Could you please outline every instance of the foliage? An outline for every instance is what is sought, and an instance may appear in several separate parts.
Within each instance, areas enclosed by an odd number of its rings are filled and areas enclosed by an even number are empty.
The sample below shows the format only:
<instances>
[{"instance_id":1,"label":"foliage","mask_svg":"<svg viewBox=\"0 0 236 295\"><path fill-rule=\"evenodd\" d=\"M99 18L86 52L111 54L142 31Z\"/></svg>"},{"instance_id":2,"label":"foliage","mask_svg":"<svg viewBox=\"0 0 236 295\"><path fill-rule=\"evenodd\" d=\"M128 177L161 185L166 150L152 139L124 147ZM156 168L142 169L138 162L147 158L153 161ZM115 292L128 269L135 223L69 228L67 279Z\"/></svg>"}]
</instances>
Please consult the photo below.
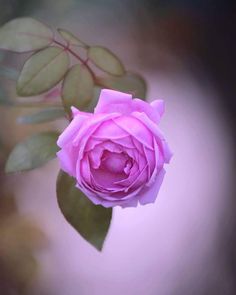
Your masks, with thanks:
<instances>
[{"instance_id":1,"label":"foliage","mask_svg":"<svg viewBox=\"0 0 236 295\"><path fill-rule=\"evenodd\" d=\"M52 46L37 52L28 59L24 65L17 82L17 94L20 96L31 96L40 94L54 87L57 83L61 81L67 70L69 65L69 58L67 52L62 48Z\"/></svg>"},{"instance_id":2,"label":"foliage","mask_svg":"<svg viewBox=\"0 0 236 295\"><path fill-rule=\"evenodd\" d=\"M64 117L65 117L65 113L62 107L54 107L52 108L48 108L40 110L31 114L28 114L24 116L19 117L17 121L20 124L36 124L48 122Z\"/></svg>"},{"instance_id":3,"label":"foliage","mask_svg":"<svg viewBox=\"0 0 236 295\"><path fill-rule=\"evenodd\" d=\"M110 208L108 209L98 205L94 205L80 190L75 187L75 180L69 176L65 173L61 171L58 176L57 181L57 193L58 203L61 210L63 214L68 221L82 236L99 250L101 250L109 227L112 215L112 209Z\"/></svg>"},{"instance_id":4,"label":"foliage","mask_svg":"<svg viewBox=\"0 0 236 295\"><path fill-rule=\"evenodd\" d=\"M82 109L91 101L93 97L94 83L93 78L91 74L87 68L83 65L76 64L68 71L64 80L62 88L62 100L66 111L70 114L71 106L73 106Z\"/></svg>"},{"instance_id":5,"label":"foliage","mask_svg":"<svg viewBox=\"0 0 236 295\"><path fill-rule=\"evenodd\" d=\"M18 172L30 170L37 168L41 166L45 163L51 159L55 157L55 155L58 150L56 143L58 137L58 133L54 132L45 132L43 133L35 134L29 137L22 142L18 143L14 148L8 158L5 169L7 173L14 172Z\"/></svg>"},{"instance_id":6,"label":"foliage","mask_svg":"<svg viewBox=\"0 0 236 295\"><path fill-rule=\"evenodd\" d=\"M17 122L21 124L36 124L48 122L64 117L71 120L71 106L75 106L81 110L88 110L95 104L97 90L101 88L107 88L131 93L135 96L144 99L146 95L146 84L144 79L138 74L126 70L124 65L114 52L102 46L90 46L72 33L60 27L55 33L47 26L37 20L27 17L11 20L0 28L0 49L21 53L31 52L19 74L16 70L10 69L0 64L0 75L12 80L16 80L16 89L18 96L27 98L28 102L7 100L4 92L0 93L0 105L7 107L43 107L43 109L19 118ZM64 173L60 172L57 181L57 191L58 203L63 214L70 224L89 242L99 250L101 249L109 227L113 210L94 205L75 187L74 180ZM10 154L5 167L7 173L27 171L41 166L54 157L57 151L56 141L58 136L57 132L51 131L32 135L16 145ZM60 88L61 99L55 102L47 101L48 94L55 86ZM31 96L39 96L40 101L32 100ZM80 57L86 55L86 58Z\"/></svg>"}]
</instances>

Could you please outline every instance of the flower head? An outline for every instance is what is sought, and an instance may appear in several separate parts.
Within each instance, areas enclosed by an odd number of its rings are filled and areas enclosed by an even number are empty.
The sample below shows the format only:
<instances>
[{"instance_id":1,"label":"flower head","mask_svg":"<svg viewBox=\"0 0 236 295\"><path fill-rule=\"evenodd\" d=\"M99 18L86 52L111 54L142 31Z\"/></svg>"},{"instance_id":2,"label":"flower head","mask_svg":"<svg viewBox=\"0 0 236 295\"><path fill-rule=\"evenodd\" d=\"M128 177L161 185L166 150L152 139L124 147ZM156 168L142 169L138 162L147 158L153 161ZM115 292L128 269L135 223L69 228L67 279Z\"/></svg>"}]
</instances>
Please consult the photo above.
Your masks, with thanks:
<instances>
[{"instance_id":1,"label":"flower head","mask_svg":"<svg viewBox=\"0 0 236 295\"><path fill-rule=\"evenodd\" d=\"M83 191L88 198L95 204L99 204L105 207L112 207L118 205L122 207L136 207L138 203L143 204L151 203L155 201L165 173L164 164L169 162L172 154L165 140L163 135L159 129L158 124L164 112L164 102L161 100L156 100L149 104L139 99L132 99L132 95L112 90L103 89L96 107L94 113L86 113L72 107L73 119L69 125L60 136L58 140L58 146L62 149L56 154L60 160L61 168L70 175L76 178L77 183L76 186Z\"/></svg>"}]
</instances>

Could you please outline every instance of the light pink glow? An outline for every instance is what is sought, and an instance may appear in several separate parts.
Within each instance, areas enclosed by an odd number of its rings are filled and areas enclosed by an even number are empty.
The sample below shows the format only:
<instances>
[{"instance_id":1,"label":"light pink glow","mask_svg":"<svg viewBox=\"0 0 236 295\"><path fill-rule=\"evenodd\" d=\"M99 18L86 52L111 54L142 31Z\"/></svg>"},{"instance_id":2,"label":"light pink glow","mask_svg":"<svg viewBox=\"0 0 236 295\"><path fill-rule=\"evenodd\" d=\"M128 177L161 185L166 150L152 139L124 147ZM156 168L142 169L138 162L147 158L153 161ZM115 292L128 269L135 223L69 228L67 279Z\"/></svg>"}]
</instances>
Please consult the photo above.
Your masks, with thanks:
<instances>
[{"instance_id":1,"label":"light pink glow","mask_svg":"<svg viewBox=\"0 0 236 295\"><path fill-rule=\"evenodd\" d=\"M147 77L151 85L149 97L160 97L165 99L166 105L165 116L161 125L174 152L174 156L169 167L160 192L155 204L125 209L115 208L114 215L111 228L102 253L97 252L94 248L86 243L65 220L57 206L54 185L58 168L56 162L20 178L21 187L18 189L19 201L22 211L32 214L37 217L50 238L50 248L40 256L43 271L38 285L49 289L53 294L62 295L73 295L77 294L90 295L119 295L123 294L134 295L164 295L175 294L174 290L184 282L196 278L198 283L204 280L208 272L216 263L211 257L215 242L217 229L220 223L227 193L229 174L227 169L231 160L229 147L230 143L219 108L215 104L214 93L208 89L201 89L188 73L178 73L177 76L162 77L152 73ZM30 188L27 183L33 184Z\"/></svg>"}]
</instances>

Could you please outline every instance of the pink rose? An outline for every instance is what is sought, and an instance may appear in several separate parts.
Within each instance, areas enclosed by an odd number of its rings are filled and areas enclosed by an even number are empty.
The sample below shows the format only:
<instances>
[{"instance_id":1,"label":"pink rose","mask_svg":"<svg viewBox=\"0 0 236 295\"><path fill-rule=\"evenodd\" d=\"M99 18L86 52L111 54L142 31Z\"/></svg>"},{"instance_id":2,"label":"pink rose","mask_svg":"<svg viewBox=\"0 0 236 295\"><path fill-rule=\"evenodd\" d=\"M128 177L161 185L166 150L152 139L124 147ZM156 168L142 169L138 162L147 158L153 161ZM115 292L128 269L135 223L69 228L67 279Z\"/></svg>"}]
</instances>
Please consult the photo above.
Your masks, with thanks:
<instances>
[{"instance_id":1,"label":"pink rose","mask_svg":"<svg viewBox=\"0 0 236 295\"><path fill-rule=\"evenodd\" d=\"M57 154L62 169L77 180L76 186L95 204L99 204L105 207L112 207L118 205L122 207L132 207L137 206L138 202L143 205L149 203L153 203L156 198L165 174L164 163L168 163L172 155L166 142L162 134L157 125L164 112L164 102L161 100L156 100L149 104L139 99L132 99L132 95L111 90L104 89L101 92L98 104L95 109L94 114L81 112L72 106L73 119L69 125L60 136L57 143L61 149Z\"/></svg>"}]
</instances>

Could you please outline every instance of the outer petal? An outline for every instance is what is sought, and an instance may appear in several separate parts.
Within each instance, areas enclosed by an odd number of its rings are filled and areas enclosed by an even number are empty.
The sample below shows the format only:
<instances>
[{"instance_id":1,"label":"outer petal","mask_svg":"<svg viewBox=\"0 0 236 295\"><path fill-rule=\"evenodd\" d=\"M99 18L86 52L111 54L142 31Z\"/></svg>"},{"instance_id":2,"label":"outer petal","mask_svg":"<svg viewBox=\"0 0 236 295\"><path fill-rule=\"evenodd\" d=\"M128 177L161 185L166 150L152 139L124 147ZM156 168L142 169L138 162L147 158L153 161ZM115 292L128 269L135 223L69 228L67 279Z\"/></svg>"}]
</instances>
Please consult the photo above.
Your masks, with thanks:
<instances>
[{"instance_id":1,"label":"outer petal","mask_svg":"<svg viewBox=\"0 0 236 295\"><path fill-rule=\"evenodd\" d=\"M152 134L145 124L143 124L141 120L134 118L136 117L125 116L121 116L112 120L121 128L131 135L141 143L148 148L152 150L154 149L153 145Z\"/></svg>"},{"instance_id":2,"label":"outer petal","mask_svg":"<svg viewBox=\"0 0 236 295\"><path fill-rule=\"evenodd\" d=\"M60 161L60 165L61 169L70 175L74 177L76 176L76 167L77 153L73 148L72 146L67 146L69 147L65 147L57 153L57 157L58 157Z\"/></svg>"},{"instance_id":3,"label":"outer petal","mask_svg":"<svg viewBox=\"0 0 236 295\"><path fill-rule=\"evenodd\" d=\"M159 150L159 148L156 142L156 140L154 140L155 152L155 160L153 162L155 166L155 167L149 180L147 184L148 188L149 187L155 182L158 171L160 171L163 167L164 163L164 159L162 154Z\"/></svg>"},{"instance_id":4,"label":"outer petal","mask_svg":"<svg viewBox=\"0 0 236 295\"><path fill-rule=\"evenodd\" d=\"M144 187L137 196L141 205L145 205L146 204L155 202L157 196L165 174L165 170L163 168L158 174L156 180L151 187Z\"/></svg>"},{"instance_id":5,"label":"outer petal","mask_svg":"<svg viewBox=\"0 0 236 295\"><path fill-rule=\"evenodd\" d=\"M156 150L156 147L154 152L149 150L150 149L146 149L143 145L143 148L146 160L148 164L148 179L150 180L152 174L153 176L153 173L155 169L156 163L156 159L155 157L158 152L158 150Z\"/></svg>"},{"instance_id":6,"label":"outer petal","mask_svg":"<svg viewBox=\"0 0 236 295\"><path fill-rule=\"evenodd\" d=\"M107 89L103 89L101 92L98 103L95 109L94 113L108 113L117 112L121 114L126 114L132 111L131 107L132 99L132 95L121 92L116 91Z\"/></svg>"},{"instance_id":7,"label":"outer petal","mask_svg":"<svg viewBox=\"0 0 236 295\"><path fill-rule=\"evenodd\" d=\"M160 117L162 117L165 111L165 104L163 100L155 100L151 102L151 104L152 108L153 108L159 113Z\"/></svg>"},{"instance_id":8,"label":"outer petal","mask_svg":"<svg viewBox=\"0 0 236 295\"><path fill-rule=\"evenodd\" d=\"M164 159L166 163L170 163L169 162L173 154L172 153L167 143L164 138L163 134L155 123L149 119L145 113L142 113L134 112L132 115L137 118L142 122L143 122L156 138L158 145L161 147L163 155L164 155Z\"/></svg>"},{"instance_id":9,"label":"outer petal","mask_svg":"<svg viewBox=\"0 0 236 295\"><path fill-rule=\"evenodd\" d=\"M73 118L78 115L81 115L89 117L93 115L92 113L84 112L80 111L80 110L73 106L71 108L71 113L72 111Z\"/></svg>"},{"instance_id":10,"label":"outer petal","mask_svg":"<svg viewBox=\"0 0 236 295\"><path fill-rule=\"evenodd\" d=\"M107 208L116 206L127 207L136 207L138 203L138 199L135 197L137 193L136 191L131 194L127 196L127 199L117 199L109 200L109 198L104 199L103 197L99 196L95 193L83 186L83 187L78 184L75 186L77 187L83 191L86 195L93 203L97 205L101 205Z\"/></svg>"},{"instance_id":11,"label":"outer petal","mask_svg":"<svg viewBox=\"0 0 236 295\"><path fill-rule=\"evenodd\" d=\"M84 150L89 138L90 138L99 127L102 123L108 120L115 118L119 116L119 114L113 113L111 114L98 114L93 116L87 120L79 130L73 140L73 145L75 146L79 146L80 151L79 152L79 160L83 156ZM76 119L78 116L75 117L75 118Z\"/></svg>"},{"instance_id":12,"label":"outer petal","mask_svg":"<svg viewBox=\"0 0 236 295\"><path fill-rule=\"evenodd\" d=\"M134 112L144 112L154 123L159 123L161 117L164 112L164 102L161 100L159 100L150 104L139 99L132 99L132 95L117 91L107 89L103 89L101 92L98 103L95 109L95 113L108 113L117 112L124 115L128 115Z\"/></svg>"},{"instance_id":13,"label":"outer petal","mask_svg":"<svg viewBox=\"0 0 236 295\"><path fill-rule=\"evenodd\" d=\"M88 117L83 115L79 115L75 117L68 126L59 137L57 141L57 145L62 148L65 145L73 140L80 129L84 122Z\"/></svg>"},{"instance_id":14,"label":"outer petal","mask_svg":"<svg viewBox=\"0 0 236 295\"><path fill-rule=\"evenodd\" d=\"M100 124L100 125L97 129L93 134L93 138L97 139L101 139L105 140L110 139L110 140L117 139L121 139L127 137L129 137L129 133L128 133L123 129L116 124L112 119L115 118L112 114L109 114L111 118L111 120L108 120Z\"/></svg>"},{"instance_id":15,"label":"outer petal","mask_svg":"<svg viewBox=\"0 0 236 295\"><path fill-rule=\"evenodd\" d=\"M153 107L152 105L142 100L138 99L133 99L132 104L132 108L133 112L144 112L153 122L158 123L160 122L160 119L161 117L158 109Z\"/></svg>"},{"instance_id":16,"label":"outer petal","mask_svg":"<svg viewBox=\"0 0 236 295\"><path fill-rule=\"evenodd\" d=\"M126 136L128 137L118 138L113 138L111 139L113 143L123 146L126 149L134 149L135 147L133 142L131 138L131 136Z\"/></svg>"}]
</instances>

